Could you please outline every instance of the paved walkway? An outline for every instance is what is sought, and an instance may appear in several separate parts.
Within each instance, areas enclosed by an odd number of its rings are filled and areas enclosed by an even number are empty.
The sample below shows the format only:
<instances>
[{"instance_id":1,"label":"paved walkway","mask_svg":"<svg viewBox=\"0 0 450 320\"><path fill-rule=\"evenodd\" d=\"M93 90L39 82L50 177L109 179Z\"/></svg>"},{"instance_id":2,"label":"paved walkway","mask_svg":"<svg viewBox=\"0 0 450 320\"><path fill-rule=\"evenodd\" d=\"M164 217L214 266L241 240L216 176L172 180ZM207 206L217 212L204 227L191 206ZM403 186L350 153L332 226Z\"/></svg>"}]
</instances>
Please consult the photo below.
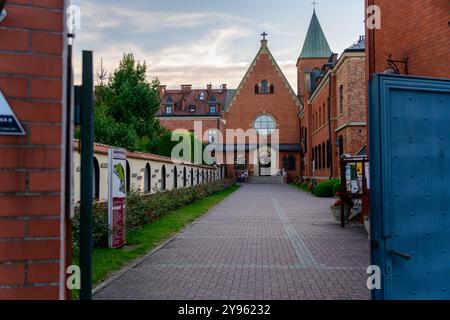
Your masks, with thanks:
<instances>
[{"instance_id":1,"label":"paved walkway","mask_svg":"<svg viewBox=\"0 0 450 320\"><path fill-rule=\"evenodd\" d=\"M96 294L95 299L258 299L370 299L370 293L366 287L366 269L369 265L369 243L365 229L357 227L342 230L331 216L329 207L333 199L319 199L285 185L245 185L211 212L158 251L148 257L141 263L112 282Z\"/></svg>"}]
</instances>

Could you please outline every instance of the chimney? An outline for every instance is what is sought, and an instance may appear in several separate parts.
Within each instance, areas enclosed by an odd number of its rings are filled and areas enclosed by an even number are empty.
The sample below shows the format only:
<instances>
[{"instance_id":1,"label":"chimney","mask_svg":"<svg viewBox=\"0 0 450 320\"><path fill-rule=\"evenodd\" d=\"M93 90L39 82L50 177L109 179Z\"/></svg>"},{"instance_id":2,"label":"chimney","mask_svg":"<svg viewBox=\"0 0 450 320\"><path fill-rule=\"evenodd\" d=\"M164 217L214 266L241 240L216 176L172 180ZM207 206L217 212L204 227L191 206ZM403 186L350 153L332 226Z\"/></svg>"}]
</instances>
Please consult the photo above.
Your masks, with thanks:
<instances>
[{"instance_id":1,"label":"chimney","mask_svg":"<svg viewBox=\"0 0 450 320\"><path fill-rule=\"evenodd\" d=\"M224 91L228 90L227 89L227 84L222 84L221 86L221 90Z\"/></svg>"},{"instance_id":2,"label":"chimney","mask_svg":"<svg viewBox=\"0 0 450 320\"><path fill-rule=\"evenodd\" d=\"M212 84L208 84L207 86L207 90L210 91L212 90Z\"/></svg>"},{"instance_id":3,"label":"chimney","mask_svg":"<svg viewBox=\"0 0 450 320\"><path fill-rule=\"evenodd\" d=\"M158 90L159 88L159 93L161 101L164 96L165 95L167 86L165 85L159 85Z\"/></svg>"},{"instance_id":4,"label":"chimney","mask_svg":"<svg viewBox=\"0 0 450 320\"><path fill-rule=\"evenodd\" d=\"M192 89L192 85L190 84L186 84L188 85L181 85L181 91L186 92L190 92Z\"/></svg>"}]
</instances>

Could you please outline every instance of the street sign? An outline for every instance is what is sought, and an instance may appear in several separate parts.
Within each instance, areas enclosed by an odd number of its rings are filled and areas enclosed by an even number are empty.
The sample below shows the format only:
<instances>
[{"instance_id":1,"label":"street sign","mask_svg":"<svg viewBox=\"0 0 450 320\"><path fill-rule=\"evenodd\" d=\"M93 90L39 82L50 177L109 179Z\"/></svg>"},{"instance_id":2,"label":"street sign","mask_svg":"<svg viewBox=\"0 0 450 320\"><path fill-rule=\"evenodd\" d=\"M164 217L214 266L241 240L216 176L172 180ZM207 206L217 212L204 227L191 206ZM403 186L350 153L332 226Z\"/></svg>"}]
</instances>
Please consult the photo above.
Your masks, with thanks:
<instances>
[{"instance_id":1,"label":"street sign","mask_svg":"<svg viewBox=\"0 0 450 320\"><path fill-rule=\"evenodd\" d=\"M108 182L108 211L109 233L109 248L120 248L124 246L126 241L126 226L125 222L126 202L126 183L127 179L126 174L126 157L127 155L126 150L122 149L111 148L109 151L108 172L109 181Z\"/></svg>"},{"instance_id":2,"label":"street sign","mask_svg":"<svg viewBox=\"0 0 450 320\"><path fill-rule=\"evenodd\" d=\"M6 99L0 90L0 135L16 135L20 136L25 135L25 131L12 110Z\"/></svg>"}]
</instances>

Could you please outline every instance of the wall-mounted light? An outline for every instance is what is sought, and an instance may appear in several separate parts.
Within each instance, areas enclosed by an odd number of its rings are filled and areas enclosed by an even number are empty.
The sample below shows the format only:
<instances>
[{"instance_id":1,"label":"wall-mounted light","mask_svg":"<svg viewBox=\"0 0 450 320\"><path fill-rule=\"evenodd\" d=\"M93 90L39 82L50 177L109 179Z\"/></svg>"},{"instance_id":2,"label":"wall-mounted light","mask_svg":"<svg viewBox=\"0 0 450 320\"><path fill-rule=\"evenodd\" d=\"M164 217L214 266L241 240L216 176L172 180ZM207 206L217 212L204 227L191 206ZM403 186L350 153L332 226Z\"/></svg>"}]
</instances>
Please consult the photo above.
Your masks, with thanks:
<instances>
[{"instance_id":1,"label":"wall-mounted light","mask_svg":"<svg viewBox=\"0 0 450 320\"><path fill-rule=\"evenodd\" d=\"M7 0L0 0L0 23L2 23L6 17L7 16L7 12L4 8Z\"/></svg>"},{"instance_id":2,"label":"wall-mounted light","mask_svg":"<svg viewBox=\"0 0 450 320\"><path fill-rule=\"evenodd\" d=\"M388 66L388 67L384 72L384 74L401 74L400 68L399 68L397 64L402 64L404 69L404 72L407 76L408 74L408 69L409 57L407 57L401 60L395 60L392 58L392 54L389 54L389 56L387 60Z\"/></svg>"}]
</instances>

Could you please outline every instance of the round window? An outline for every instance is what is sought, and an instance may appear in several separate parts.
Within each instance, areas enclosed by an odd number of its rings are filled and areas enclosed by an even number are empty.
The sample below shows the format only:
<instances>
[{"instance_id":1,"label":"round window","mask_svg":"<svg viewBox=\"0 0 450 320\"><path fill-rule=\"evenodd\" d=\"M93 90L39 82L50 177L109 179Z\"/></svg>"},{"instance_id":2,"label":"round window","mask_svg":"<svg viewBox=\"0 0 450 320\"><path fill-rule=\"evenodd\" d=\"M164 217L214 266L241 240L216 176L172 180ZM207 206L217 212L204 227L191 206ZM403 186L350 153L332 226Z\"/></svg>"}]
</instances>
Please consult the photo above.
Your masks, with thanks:
<instances>
[{"instance_id":1,"label":"round window","mask_svg":"<svg viewBox=\"0 0 450 320\"><path fill-rule=\"evenodd\" d=\"M275 130L276 129L276 125L275 121L271 116L267 115L261 115L256 118L256 119L254 123L254 128L257 132L259 135L268 136L272 134Z\"/></svg>"}]
</instances>

